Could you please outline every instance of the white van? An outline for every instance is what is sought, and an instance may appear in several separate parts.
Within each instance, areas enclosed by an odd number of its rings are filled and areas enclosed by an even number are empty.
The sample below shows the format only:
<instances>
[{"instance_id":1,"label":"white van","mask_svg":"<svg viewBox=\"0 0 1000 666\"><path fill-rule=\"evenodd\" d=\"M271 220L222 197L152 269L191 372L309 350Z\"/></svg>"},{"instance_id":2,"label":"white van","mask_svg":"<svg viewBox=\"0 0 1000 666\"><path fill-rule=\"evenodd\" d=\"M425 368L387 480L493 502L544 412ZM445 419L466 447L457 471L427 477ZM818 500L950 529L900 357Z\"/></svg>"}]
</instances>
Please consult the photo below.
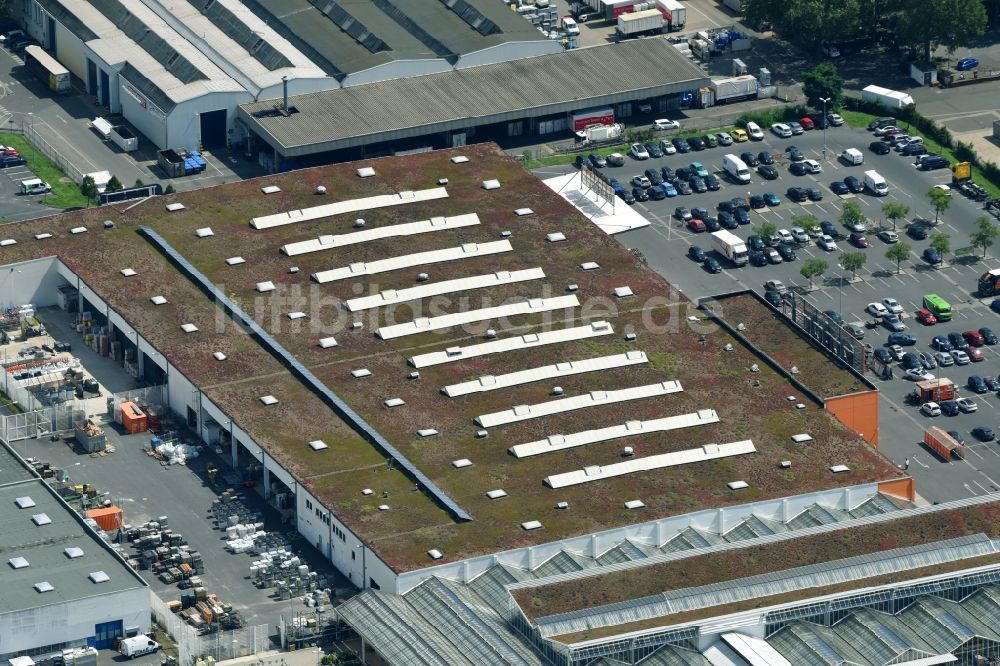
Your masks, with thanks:
<instances>
[{"instance_id":1,"label":"white van","mask_svg":"<svg viewBox=\"0 0 1000 666\"><path fill-rule=\"evenodd\" d=\"M843 151L840 157L845 164L853 166L860 165L864 163L864 157L862 152L855 148L848 148Z\"/></svg>"},{"instance_id":2,"label":"white van","mask_svg":"<svg viewBox=\"0 0 1000 666\"><path fill-rule=\"evenodd\" d=\"M886 181L876 170L869 170L864 173L864 186L877 196L886 196L888 193L888 186Z\"/></svg>"},{"instance_id":3,"label":"white van","mask_svg":"<svg viewBox=\"0 0 1000 666\"><path fill-rule=\"evenodd\" d=\"M37 178L31 179L20 181L20 193L28 195L41 194L47 193L51 191L51 187L48 183Z\"/></svg>"},{"instance_id":4,"label":"white van","mask_svg":"<svg viewBox=\"0 0 1000 666\"><path fill-rule=\"evenodd\" d=\"M722 163L725 170L735 181L742 183L749 183L751 179L751 174L750 170L747 166L740 158L733 154L726 154L723 158Z\"/></svg>"}]
</instances>

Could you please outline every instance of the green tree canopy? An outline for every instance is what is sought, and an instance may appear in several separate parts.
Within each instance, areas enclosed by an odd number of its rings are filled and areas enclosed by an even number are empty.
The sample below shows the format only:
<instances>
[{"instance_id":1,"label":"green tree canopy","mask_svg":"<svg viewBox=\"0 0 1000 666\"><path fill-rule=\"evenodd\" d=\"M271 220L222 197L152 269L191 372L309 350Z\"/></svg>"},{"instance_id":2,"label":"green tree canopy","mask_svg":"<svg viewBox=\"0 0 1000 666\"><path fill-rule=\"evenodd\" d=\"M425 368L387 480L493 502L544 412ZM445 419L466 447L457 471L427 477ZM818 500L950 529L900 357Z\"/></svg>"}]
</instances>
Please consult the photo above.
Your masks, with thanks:
<instances>
[{"instance_id":1,"label":"green tree canopy","mask_svg":"<svg viewBox=\"0 0 1000 666\"><path fill-rule=\"evenodd\" d=\"M839 256L841 266L846 270L851 271L853 280L856 276L858 270L859 270L865 265L867 256L862 252L844 252Z\"/></svg>"},{"instance_id":2,"label":"green tree canopy","mask_svg":"<svg viewBox=\"0 0 1000 666\"><path fill-rule=\"evenodd\" d=\"M777 226L771 222L763 222L753 228L755 232L765 243L769 243L777 231Z\"/></svg>"},{"instance_id":3,"label":"green tree canopy","mask_svg":"<svg viewBox=\"0 0 1000 666\"><path fill-rule=\"evenodd\" d=\"M817 109L823 109L822 99L827 99L826 108L832 110L839 107L843 98L843 80L835 66L830 63L823 63L805 73L803 80L803 91L810 106Z\"/></svg>"},{"instance_id":4,"label":"green tree canopy","mask_svg":"<svg viewBox=\"0 0 1000 666\"><path fill-rule=\"evenodd\" d=\"M842 224L849 226L856 224L863 224L867 221L859 203L853 200L849 200L844 202L842 209L842 213L839 219Z\"/></svg>"},{"instance_id":5,"label":"green tree canopy","mask_svg":"<svg viewBox=\"0 0 1000 666\"><path fill-rule=\"evenodd\" d=\"M800 269L800 274L805 278L809 280L809 288L812 289L813 285L813 280L826 272L829 266L825 260L819 259L810 259L805 261Z\"/></svg>"},{"instance_id":6,"label":"green tree canopy","mask_svg":"<svg viewBox=\"0 0 1000 666\"><path fill-rule=\"evenodd\" d=\"M909 243L903 242L899 242L892 245L887 249L885 254L886 258L896 263L896 272L900 273L900 266L901 262L909 257L913 247Z\"/></svg>"},{"instance_id":7,"label":"green tree canopy","mask_svg":"<svg viewBox=\"0 0 1000 666\"><path fill-rule=\"evenodd\" d=\"M798 214L793 216L791 220L793 225L799 227L808 234L810 234L819 228L819 220L815 215L809 214Z\"/></svg>"},{"instance_id":8,"label":"green tree canopy","mask_svg":"<svg viewBox=\"0 0 1000 666\"><path fill-rule=\"evenodd\" d=\"M931 205L935 211L935 225L940 221L940 214L947 210L952 200L952 194L950 190L939 189L935 187L929 190L927 195Z\"/></svg>"},{"instance_id":9,"label":"green tree canopy","mask_svg":"<svg viewBox=\"0 0 1000 666\"><path fill-rule=\"evenodd\" d=\"M1000 236L1000 229L988 216L981 216L976 219L977 229L970 237L970 241L973 247L982 249L984 259L987 251L994 243L997 237Z\"/></svg>"},{"instance_id":10,"label":"green tree canopy","mask_svg":"<svg viewBox=\"0 0 1000 666\"><path fill-rule=\"evenodd\" d=\"M898 220L906 218L910 211L909 207L904 204L897 202L888 202L882 205L882 212L885 217L892 222L893 230L896 230L896 224Z\"/></svg>"},{"instance_id":11,"label":"green tree canopy","mask_svg":"<svg viewBox=\"0 0 1000 666\"><path fill-rule=\"evenodd\" d=\"M970 46L984 33L987 22L986 10L982 0L890 0L889 20L894 22L894 32L900 44L911 49L925 62L930 62L932 51L942 45L952 54L957 47Z\"/></svg>"},{"instance_id":12,"label":"green tree canopy","mask_svg":"<svg viewBox=\"0 0 1000 666\"><path fill-rule=\"evenodd\" d=\"M941 232L936 232L931 237L930 246L939 252L942 258L951 251L950 237L947 233Z\"/></svg>"}]
</instances>

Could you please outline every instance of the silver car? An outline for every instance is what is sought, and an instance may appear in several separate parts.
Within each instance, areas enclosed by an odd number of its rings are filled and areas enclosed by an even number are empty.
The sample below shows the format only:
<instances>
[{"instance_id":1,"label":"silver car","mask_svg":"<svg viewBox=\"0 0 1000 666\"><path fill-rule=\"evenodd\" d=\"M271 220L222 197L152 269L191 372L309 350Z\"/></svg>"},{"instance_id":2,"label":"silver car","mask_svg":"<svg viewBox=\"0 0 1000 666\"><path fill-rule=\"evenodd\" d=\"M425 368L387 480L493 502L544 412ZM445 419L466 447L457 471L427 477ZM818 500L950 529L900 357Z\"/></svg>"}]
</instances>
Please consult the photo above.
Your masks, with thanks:
<instances>
[{"instance_id":1,"label":"silver car","mask_svg":"<svg viewBox=\"0 0 1000 666\"><path fill-rule=\"evenodd\" d=\"M934 354L934 358L937 363L940 367L946 367L954 365L955 360L950 353L946 352L938 352Z\"/></svg>"},{"instance_id":2,"label":"silver car","mask_svg":"<svg viewBox=\"0 0 1000 666\"><path fill-rule=\"evenodd\" d=\"M961 350L952 350L950 353L954 360L957 365L964 365L970 363L970 359L968 355L965 351Z\"/></svg>"},{"instance_id":3,"label":"silver car","mask_svg":"<svg viewBox=\"0 0 1000 666\"><path fill-rule=\"evenodd\" d=\"M933 369L937 367L937 363L933 355L923 352L918 352L918 357L923 367L928 370Z\"/></svg>"}]
</instances>

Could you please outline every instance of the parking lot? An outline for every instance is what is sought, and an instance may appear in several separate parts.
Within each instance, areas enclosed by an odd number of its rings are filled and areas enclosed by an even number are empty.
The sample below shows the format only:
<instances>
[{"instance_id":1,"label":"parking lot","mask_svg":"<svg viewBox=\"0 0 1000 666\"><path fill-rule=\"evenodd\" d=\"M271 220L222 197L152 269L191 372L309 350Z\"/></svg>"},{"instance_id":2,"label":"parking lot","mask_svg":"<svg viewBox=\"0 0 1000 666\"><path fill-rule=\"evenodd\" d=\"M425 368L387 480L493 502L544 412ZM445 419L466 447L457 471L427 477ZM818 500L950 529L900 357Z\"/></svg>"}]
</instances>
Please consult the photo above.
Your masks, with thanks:
<instances>
[{"instance_id":1,"label":"parking lot","mask_svg":"<svg viewBox=\"0 0 1000 666\"><path fill-rule=\"evenodd\" d=\"M978 299L975 294L979 274L1000 264L999 260L971 258L934 267L920 259L931 238L916 241L905 234L905 220L898 223L899 236L913 247L910 259L902 262L900 273L884 255L889 245L868 233L869 248L857 248L847 242L848 230L837 221L845 200L857 201L872 224L882 219L881 206L891 200L910 207L909 217L935 218L926 193L932 186L950 182L950 170L916 171L912 158L873 154L867 147L874 137L867 131L846 126L827 129L825 158L823 131L815 130L784 140L765 130L765 140L640 161L627 156L624 166L605 169L623 183L648 168L679 167L698 161L722 180L721 190L634 204L652 224L648 227L615 236L625 247L640 248L649 264L693 300L748 287L763 293L766 280L779 279L822 309L839 311L846 322L860 322L872 318L863 311L868 303L890 297L897 299L907 315L907 331L917 336L916 350L929 351L932 336L987 327L1000 331L1000 316L989 309L992 298ZM968 431L981 424L1000 430L1000 398L990 392L977 397L965 389L959 395L974 397L980 408L976 413L928 418L903 402L912 385L897 366L894 380L882 381L871 377L882 391L881 448L890 459L905 467L917 479L919 492L931 502L1000 490L1000 443L976 443ZM720 201L772 191L782 200L778 206L751 211L751 223L733 231L745 241L759 223L772 222L780 229L791 229L793 216L805 213L833 222L841 234L838 251L824 251L814 241L796 247L797 260L774 265L736 268L723 260L724 271L712 275L686 256L691 244L710 249L707 234L693 232L673 216L676 206L707 208L713 215ZM736 185L722 170L723 154L768 151L781 155L790 144L799 148L806 158L818 161L824 170L818 175L791 176L787 161L778 165L779 179L765 181L754 171L750 185ZM935 230L949 233L952 249L968 245L976 217L985 214L980 205L956 193ZM944 463L920 444L924 428L933 424L961 433L970 449L968 460ZM868 192L841 196L833 195L828 185L851 175L861 178L867 169L876 169L889 183L889 195L877 198ZM954 380L963 390L970 375L1000 376L1000 349L983 347L984 362L931 371ZM926 293L937 293L953 306L953 321L924 328L912 318ZM799 272L803 262L814 257L827 261L830 267L808 292L808 282ZM820 187L824 197L820 202L790 203L785 194L791 186ZM842 251L864 252L866 264L852 281L850 272L837 268ZM849 147L862 149L864 165L847 166L835 157ZM864 341L878 347L886 342L889 330L867 330ZM543 179L567 167L554 167L537 171Z\"/></svg>"}]
</instances>

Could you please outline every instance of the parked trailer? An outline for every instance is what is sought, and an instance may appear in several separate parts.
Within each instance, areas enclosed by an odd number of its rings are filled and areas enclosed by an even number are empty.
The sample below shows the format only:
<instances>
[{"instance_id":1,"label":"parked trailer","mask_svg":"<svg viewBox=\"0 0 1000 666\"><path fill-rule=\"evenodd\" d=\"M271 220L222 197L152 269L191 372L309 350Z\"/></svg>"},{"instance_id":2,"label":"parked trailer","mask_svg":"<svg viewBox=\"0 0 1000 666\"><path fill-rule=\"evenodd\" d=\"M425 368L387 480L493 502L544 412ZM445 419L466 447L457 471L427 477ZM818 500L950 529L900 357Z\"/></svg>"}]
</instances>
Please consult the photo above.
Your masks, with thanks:
<instances>
[{"instance_id":1,"label":"parked trailer","mask_svg":"<svg viewBox=\"0 0 1000 666\"><path fill-rule=\"evenodd\" d=\"M50 90L58 94L64 94L71 91L71 76L69 71L60 63L39 46L30 44L25 50L24 65L47 85Z\"/></svg>"},{"instance_id":2,"label":"parked trailer","mask_svg":"<svg viewBox=\"0 0 1000 666\"><path fill-rule=\"evenodd\" d=\"M932 426L925 431L923 440L925 444L941 457L944 461L949 461L954 457L965 460L966 452L965 446L961 444L945 431L938 426Z\"/></svg>"},{"instance_id":3,"label":"parked trailer","mask_svg":"<svg viewBox=\"0 0 1000 666\"><path fill-rule=\"evenodd\" d=\"M130 152L138 149L138 139L125 125L113 125L105 119L98 117L93 120L91 124L92 128L105 140L111 140L125 152Z\"/></svg>"},{"instance_id":4,"label":"parked trailer","mask_svg":"<svg viewBox=\"0 0 1000 666\"><path fill-rule=\"evenodd\" d=\"M874 85L870 85L862 90L862 97L864 100L879 103L889 108L896 109L902 108L908 105L914 105L914 100L910 95L900 92Z\"/></svg>"},{"instance_id":5,"label":"parked trailer","mask_svg":"<svg viewBox=\"0 0 1000 666\"><path fill-rule=\"evenodd\" d=\"M597 13L607 20L614 21L622 14L643 11L656 8L656 0L586 0L587 5Z\"/></svg>"},{"instance_id":6,"label":"parked trailer","mask_svg":"<svg viewBox=\"0 0 1000 666\"><path fill-rule=\"evenodd\" d=\"M677 0L656 0L656 5L668 23L668 30L675 31L683 29L686 23L686 8Z\"/></svg>"},{"instance_id":7,"label":"parked trailer","mask_svg":"<svg viewBox=\"0 0 1000 666\"><path fill-rule=\"evenodd\" d=\"M719 104L756 98L758 90L758 81L753 75L743 75L741 76L718 79L713 79L710 86L714 94L714 103Z\"/></svg>"},{"instance_id":8,"label":"parked trailer","mask_svg":"<svg viewBox=\"0 0 1000 666\"><path fill-rule=\"evenodd\" d=\"M572 131L577 132L583 131L590 126L601 125L611 125L615 124L614 111L611 107L605 107L601 108L595 108L578 111L570 114L571 126Z\"/></svg>"},{"instance_id":9,"label":"parked trailer","mask_svg":"<svg viewBox=\"0 0 1000 666\"><path fill-rule=\"evenodd\" d=\"M659 9L650 9L643 11L622 14L618 16L617 33L620 38L627 38L647 34L663 32L668 25L664 16Z\"/></svg>"}]
</instances>

